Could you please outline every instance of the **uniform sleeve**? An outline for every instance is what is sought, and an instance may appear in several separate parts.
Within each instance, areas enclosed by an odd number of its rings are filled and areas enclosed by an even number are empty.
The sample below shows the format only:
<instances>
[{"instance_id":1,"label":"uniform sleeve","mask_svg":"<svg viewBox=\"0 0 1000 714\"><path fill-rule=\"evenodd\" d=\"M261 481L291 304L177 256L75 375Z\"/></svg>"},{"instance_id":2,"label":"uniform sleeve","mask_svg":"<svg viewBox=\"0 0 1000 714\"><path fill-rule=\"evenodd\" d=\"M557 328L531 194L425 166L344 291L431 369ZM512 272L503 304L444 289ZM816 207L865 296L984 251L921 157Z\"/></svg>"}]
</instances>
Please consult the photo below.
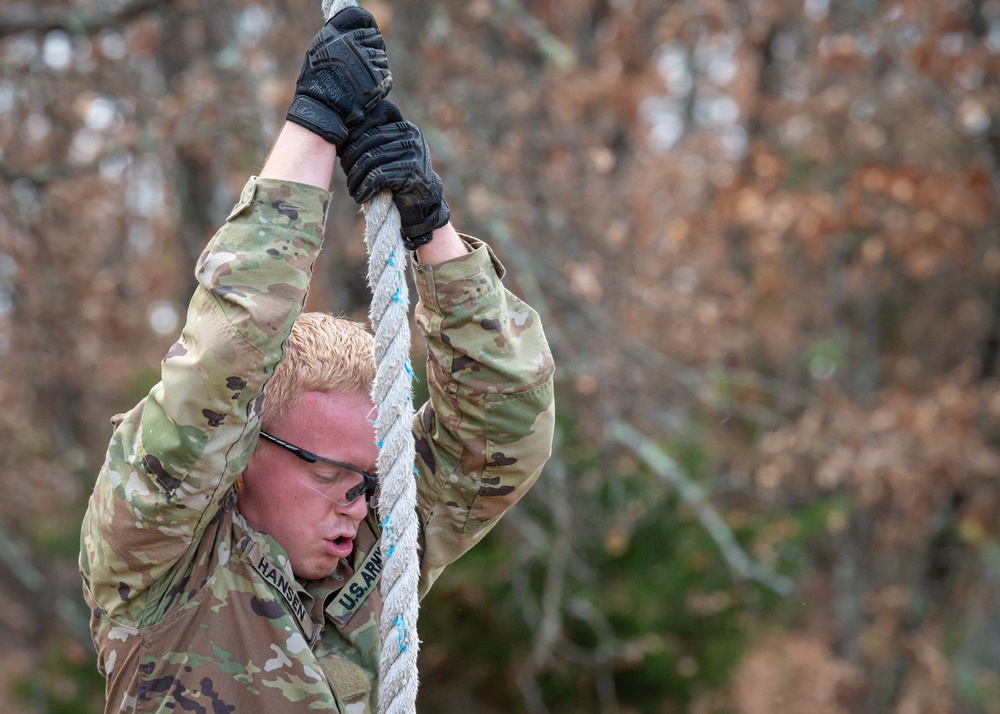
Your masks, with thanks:
<instances>
[{"instance_id":1,"label":"uniform sleeve","mask_svg":"<svg viewBox=\"0 0 1000 714\"><path fill-rule=\"evenodd\" d=\"M312 269L321 244L329 193L304 184L251 179L226 223L211 240L196 265L197 284L180 338L162 360L161 379L146 398L117 423L83 521L81 563L86 587L114 620L139 627L153 614L147 604L162 599L173 586L224 495L249 460L257 432L260 394L281 356L283 344L304 304Z\"/></svg>"},{"instance_id":2,"label":"uniform sleeve","mask_svg":"<svg viewBox=\"0 0 1000 714\"><path fill-rule=\"evenodd\" d=\"M419 298L415 318L427 342L430 399L416 414L414 428L417 454L418 498L423 537L421 595L425 594L443 568L476 544L537 479L551 452L554 423L553 359L536 312L502 286L503 267L483 242L465 237L471 253L435 266L415 266L415 282Z\"/></svg>"}]
</instances>

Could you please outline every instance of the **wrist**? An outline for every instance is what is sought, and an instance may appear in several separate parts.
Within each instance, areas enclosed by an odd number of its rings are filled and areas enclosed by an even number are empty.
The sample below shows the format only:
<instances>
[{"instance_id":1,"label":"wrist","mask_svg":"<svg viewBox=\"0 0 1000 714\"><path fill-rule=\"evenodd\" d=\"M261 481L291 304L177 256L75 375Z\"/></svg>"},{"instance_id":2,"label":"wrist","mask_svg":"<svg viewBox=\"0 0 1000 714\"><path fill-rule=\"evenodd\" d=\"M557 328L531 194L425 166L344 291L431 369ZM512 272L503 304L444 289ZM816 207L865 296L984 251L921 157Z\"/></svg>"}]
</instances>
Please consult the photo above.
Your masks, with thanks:
<instances>
[{"instance_id":1,"label":"wrist","mask_svg":"<svg viewBox=\"0 0 1000 714\"><path fill-rule=\"evenodd\" d=\"M432 240L415 251L415 256L418 263L425 265L436 265L451 259L469 254L469 248L449 221L443 226L434 230Z\"/></svg>"},{"instance_id":2,"label":"wrist","mask_svg":"<svg viewBox=\"0 0 1000 714\"><path fill-rule=\"evenodd\" d=\"M259 174L261 178L284 180L308 184L329 191L337 155L337 147L303 126L286 120L268 157Z\"/></svg>"}]
</instances>

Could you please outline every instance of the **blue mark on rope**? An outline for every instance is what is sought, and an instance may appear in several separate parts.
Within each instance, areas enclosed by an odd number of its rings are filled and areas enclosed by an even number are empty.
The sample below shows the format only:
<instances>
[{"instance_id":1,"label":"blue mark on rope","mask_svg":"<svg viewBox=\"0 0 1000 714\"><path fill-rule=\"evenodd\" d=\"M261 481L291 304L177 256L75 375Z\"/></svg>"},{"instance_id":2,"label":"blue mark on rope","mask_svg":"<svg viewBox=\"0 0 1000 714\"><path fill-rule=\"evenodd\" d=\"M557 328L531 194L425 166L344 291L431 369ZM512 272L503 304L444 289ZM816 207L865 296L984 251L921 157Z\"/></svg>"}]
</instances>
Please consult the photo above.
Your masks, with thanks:
<instances>
[{"instance_id":1,"label":"blue mark on rope","mask_svg":"<svg viewBox=\"0 0 1000 714\"><path fill-rule=\"evenodd\" d=\"M390 524L391 519L391 515L386 517L380 524L383 531L383 535L385 540L389 545L385 554L386 557L390 557L393 555L395 548L395 538L393 534L394 530Z\"/></svg>"},{"instance_id":2,"label":"blue mark on rope","mask_svg":"<svg viewBox=\"0 0 1000 714\"><path fill-rule=\"evenodd\" d=\"M406 642L407 638L405 620L401 614L394 619L393 625L397 628L397 644L401 653L407 650L407 646Z\"/></svg>"},{"instance_id":3,"label":"blue mark on rope","mask_svg":"<svg viewBox=\"0 0 1000 714\"><path fill-rule=\"evenodd\" d=\"M406 357L404 361L404 369L411 378L413 380L419 383L420 381L419 377L415 373L413 368L409 357Z\"/></svg>"}]
</instances>

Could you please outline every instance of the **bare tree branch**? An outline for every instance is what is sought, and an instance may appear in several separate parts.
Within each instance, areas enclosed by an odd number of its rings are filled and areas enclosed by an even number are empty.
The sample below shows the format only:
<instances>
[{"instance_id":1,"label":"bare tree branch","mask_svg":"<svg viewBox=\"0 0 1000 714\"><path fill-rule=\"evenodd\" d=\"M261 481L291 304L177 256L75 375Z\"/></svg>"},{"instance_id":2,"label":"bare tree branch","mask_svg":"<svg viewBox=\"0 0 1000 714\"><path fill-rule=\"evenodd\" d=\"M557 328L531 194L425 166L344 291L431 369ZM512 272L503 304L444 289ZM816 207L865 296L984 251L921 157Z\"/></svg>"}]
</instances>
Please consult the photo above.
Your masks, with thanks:
<instances>
[{"instance_id":1,"label":"bare tree branch","mask_svg":"<svg viewBox=\"0 0 1000 714\"><path fill-rule=\"evenodd\" d=\"M743 577L756 582L781 595L788 595L794 590L794 581L771 570L750 558L737 542L732 531L708 500L704 492L663 449L626 422L619 419L610 422L607 431L610 438L631 449L659 476L670 483L677 491L682 500L692 508L702 525L716 543L730 568Z\"/></svg>"},{"instance_id":2,"label":"bare tree branch","mask_svg":"<svg viewBox=\"0 0 1000 714\"><path fill-rule=\"evenodd\" d=\"M54 12L50 9L31 4L25 4L11 8L0 16L0 38L30 31L41 33L47 33L54 30L63 30L72 34L94 34L108 28L116 27L126 24L147 13L161 10L172 4L172 0L135 0L113 13L98 14L70 11Z\"/></svg>"}]
</instances>

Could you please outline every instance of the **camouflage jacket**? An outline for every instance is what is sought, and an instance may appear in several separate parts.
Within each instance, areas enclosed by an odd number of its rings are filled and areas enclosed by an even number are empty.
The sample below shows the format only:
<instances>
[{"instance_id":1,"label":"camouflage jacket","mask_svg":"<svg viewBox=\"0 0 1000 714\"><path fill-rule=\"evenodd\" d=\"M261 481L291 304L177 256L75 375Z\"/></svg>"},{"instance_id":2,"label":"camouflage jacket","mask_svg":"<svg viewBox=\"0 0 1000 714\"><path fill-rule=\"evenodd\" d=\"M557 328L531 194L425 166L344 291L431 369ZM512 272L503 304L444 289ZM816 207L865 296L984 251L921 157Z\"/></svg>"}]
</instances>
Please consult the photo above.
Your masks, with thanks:
<instances>
[{"instance_id":1,"label":"camouflage jacket","mask_svg":"<svg viewBox=\"0 0 1000 714\"><path fill-rule=\"evenodd\" d=\"M163 359L161 380L138 406L114 420L115 429L83 522L80 564L100 671L107 677L107 712L374 712L379 652L377 621L382 606L376 585L381 566L378 523L372 512L358 533L354 552L327 579L297 582L280 545L265 533L254 531L239 514L235 480L245 467L258 436L261 399L293 323L304 303L315 258L321 247L328 193L305 185L250 179L227 222L213 238L198 262L196 287L181 338ZM501 286L502 268L486 245L468 238L469 255L438 265L413 267L418 296L417 322L427 341L430 398L415 417L422 566L420 592L423 596L444 567L472 547L533 483L550 453L553 422L552 360L536 313Z\"/></svg>"}]
</instances>

